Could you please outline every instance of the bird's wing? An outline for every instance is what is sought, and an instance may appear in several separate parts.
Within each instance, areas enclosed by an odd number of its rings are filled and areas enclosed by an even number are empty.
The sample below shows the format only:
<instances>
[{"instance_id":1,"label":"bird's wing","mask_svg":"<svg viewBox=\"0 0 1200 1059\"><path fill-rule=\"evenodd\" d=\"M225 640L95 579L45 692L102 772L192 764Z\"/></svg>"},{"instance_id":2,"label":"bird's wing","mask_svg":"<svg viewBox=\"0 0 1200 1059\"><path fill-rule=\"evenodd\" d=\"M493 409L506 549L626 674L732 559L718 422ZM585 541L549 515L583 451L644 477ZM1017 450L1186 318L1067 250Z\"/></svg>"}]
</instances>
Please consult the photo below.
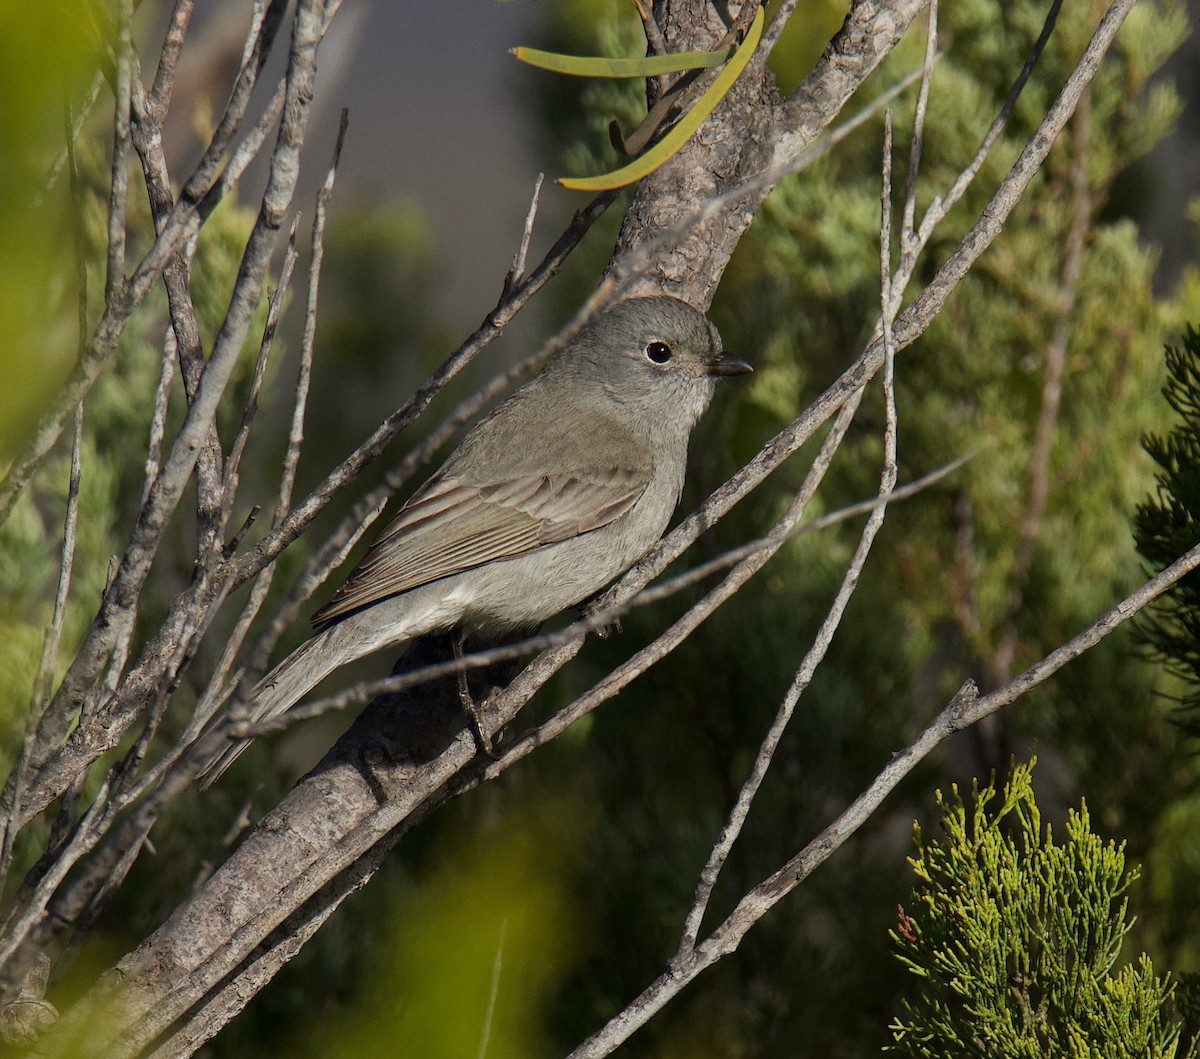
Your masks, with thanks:
<instances>
[{"instance_id":1,"label":"bird's wing","mask_svg":"<svg viewBox=\"0 0 1200 1059\"><path fill-rule=\"evenodd\" d=\"M505 559L603 527L631 509L644 492L650 480L649 467L614 464L580 470L522 475L490 482L469 482L451 475L435 477L413 495L331 601L312 618L320 626L370 604L418 586L492 562Z\"/></svg>"}]
</instances>

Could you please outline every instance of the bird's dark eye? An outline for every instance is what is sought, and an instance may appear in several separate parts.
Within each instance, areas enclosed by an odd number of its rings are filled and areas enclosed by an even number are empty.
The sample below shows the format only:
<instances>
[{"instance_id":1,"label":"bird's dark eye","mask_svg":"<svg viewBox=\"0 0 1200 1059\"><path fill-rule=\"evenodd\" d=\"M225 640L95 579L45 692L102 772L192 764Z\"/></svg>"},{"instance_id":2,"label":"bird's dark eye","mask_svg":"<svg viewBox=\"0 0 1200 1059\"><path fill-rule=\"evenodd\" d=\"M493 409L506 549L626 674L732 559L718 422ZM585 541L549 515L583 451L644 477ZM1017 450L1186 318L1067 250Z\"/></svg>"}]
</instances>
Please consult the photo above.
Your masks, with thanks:
<instances>
[{"instance_id":1,"label":"bird's dark eye","mask_svg":"<svg viewBox=\"0 0 1200 1059\"><path fill-rule=\"evenodd\" d=\"M661 341L654 341L645 346L645 354L648 359L657 364L663 364L670 360L672 356L672 351L668 345Z\"/></svg>"}]
</instances>

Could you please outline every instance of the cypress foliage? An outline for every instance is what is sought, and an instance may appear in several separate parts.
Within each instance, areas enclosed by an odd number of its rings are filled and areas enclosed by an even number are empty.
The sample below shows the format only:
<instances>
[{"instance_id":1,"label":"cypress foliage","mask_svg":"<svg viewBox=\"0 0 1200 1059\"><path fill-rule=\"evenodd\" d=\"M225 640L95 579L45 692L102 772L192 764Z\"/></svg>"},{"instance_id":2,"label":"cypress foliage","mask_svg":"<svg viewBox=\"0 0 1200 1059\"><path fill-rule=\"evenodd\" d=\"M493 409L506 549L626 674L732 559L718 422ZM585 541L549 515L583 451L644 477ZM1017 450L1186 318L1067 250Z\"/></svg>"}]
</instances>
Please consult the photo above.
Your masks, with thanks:
<instances>
[{"instance_id":1,"label":"cypress foliage","mask_svg":"<svg viewBox=\"0 0 1200 1059\"><path fill-rule=\"evenodd\" d=\"M973 783L969 806L953 786L948 797L938 792L942 837L928 838L915 826L916 854L908 859L917 877L910 910L901 909L899 926L890 932L900 959L919 982L900 1003L903 1014L892 1022L893 1051L912 1057L1004 1056L1014 1059L1048 1056L1169 1059L1195 1055L1194 1045L1181 1051L1182 1026L1171 1014L1175 983L1155 973L1148 955L1118 966L1122 945L1132 926L1127 893L1139 876L1138 868L1126 865L1125 846L1093 834L1086 802L1068 813L1062 840L1056 842L1050 825L1043 826L1031 783L1032 762L1016 765L999 796L993 779L984 789Z\"/></svg>"}]
</instances>

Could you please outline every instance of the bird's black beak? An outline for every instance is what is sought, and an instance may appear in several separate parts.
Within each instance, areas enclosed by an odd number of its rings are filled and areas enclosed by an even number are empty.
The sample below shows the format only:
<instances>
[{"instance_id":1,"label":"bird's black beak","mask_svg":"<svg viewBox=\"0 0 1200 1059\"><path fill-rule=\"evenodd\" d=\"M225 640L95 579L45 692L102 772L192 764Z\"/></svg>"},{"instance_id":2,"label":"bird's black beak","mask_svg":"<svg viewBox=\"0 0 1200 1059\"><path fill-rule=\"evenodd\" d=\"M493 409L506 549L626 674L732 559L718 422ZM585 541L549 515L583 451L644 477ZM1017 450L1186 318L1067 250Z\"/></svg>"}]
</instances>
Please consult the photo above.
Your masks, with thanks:
<instances>
[{"instance_id":1,"label":"bird's black beak","mask_svg":"<svg viewBox=\"0 0 1200 1059\"><path fill-rule=\"evenodd\" d=\"M714 359L706 361L704 369L706 374L719 377L737 376L753 372L754 368L750 363L740 357L728 352L723 352Z\"/></svg>"}]
</instances>

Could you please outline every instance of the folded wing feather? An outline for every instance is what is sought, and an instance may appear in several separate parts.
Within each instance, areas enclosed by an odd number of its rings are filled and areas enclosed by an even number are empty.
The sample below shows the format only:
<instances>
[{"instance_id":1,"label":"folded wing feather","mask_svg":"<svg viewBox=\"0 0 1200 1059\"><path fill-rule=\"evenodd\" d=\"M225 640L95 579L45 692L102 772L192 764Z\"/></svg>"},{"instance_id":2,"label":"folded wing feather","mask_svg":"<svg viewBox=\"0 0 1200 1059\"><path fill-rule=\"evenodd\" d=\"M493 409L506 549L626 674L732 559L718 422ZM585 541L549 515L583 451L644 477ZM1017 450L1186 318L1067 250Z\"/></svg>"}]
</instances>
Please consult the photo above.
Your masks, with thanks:
<instances>
[{"instance_id":1,"label":"folded wing feather","mask_svg":"<svg viewBox=\"0 0 1200 1059\"><path fill-rule=\"evenodd\" d=\"M450 476L433 478L409 500L343 586L312 620L321 627L355 610L410 589L494 561L516 557L531 550L601 528L633 508L651 478L647 467L610 466L579 472L532 474L494 482L467 482Z\"/></svg>"}]
</instances>

